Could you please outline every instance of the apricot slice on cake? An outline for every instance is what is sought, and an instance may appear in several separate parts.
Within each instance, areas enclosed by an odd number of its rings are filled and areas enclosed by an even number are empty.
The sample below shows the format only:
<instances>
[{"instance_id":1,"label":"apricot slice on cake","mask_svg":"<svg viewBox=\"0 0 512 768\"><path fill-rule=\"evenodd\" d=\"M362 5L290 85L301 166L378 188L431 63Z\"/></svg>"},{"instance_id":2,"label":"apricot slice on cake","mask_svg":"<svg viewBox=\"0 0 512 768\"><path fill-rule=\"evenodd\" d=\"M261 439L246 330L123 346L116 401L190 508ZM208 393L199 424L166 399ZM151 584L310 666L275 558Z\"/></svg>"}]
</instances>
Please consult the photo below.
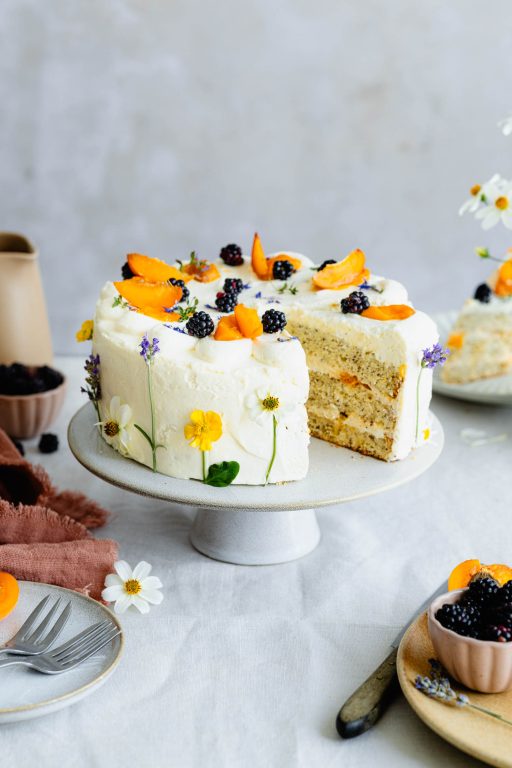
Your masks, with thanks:
<instances>
[{"instance_id":1,"label":"apricot slice on cake","mask_svg":"<svg viewBox=\"0 0 512 768\"><path fill-rule=\"evenodd\" d=\"M502 264L498 271L498 276L494 292L495 290L496 295L504 297L512 295L512 258Z\"/></svg>"},{"instance_id":2,"label":"apricot slice on cake","mask_svg":"<svg viewBox=\"0 0 512 768\"><path fill-rule=\"evenodd\" d=\"M216 265L206 260L201 260L197 258L195 252L192 252L190 262L182 266L183 273L184 273L190 277L187 279L194 279L199 282L208 283L220 278L220 273Z\"/></svg>"},{"instance_id":3,"label":"apricot slice on cake","mask_svg":"<svg viewBox=\"0 0 512 768\"><path fill-rule=\"evenodd\" d=\"M193 277L183 273L177 268L168 264L162 260L137 253L129 253L127 257L128 264L132 272L136 275L142 277L149 282L165 282L171 278L184 280L185 283Z\"/></svg>"},{"instance_id":4,"label":"apricot slice on cake","mask_svg":"<svg viewBox=\"0 0 512 768\"><path fill-rule=\"evenodd\" d=\"M182 298L182 291L181 287L171 285L165 282L154 283L145 281L143 278L135 277L130 279L113 283L116 288L124 299L130 304L138 308L145 307L150 307L162 309L171 308Z\"/></svg>"},{"instance_id":5,"label":"apricot slice on cake","mask_svg":"<svg viewBox=\"0 0 512 768\"><path fill-rule=\"evenodd\" d=\"M251 253L251 264L253 270L259 278L263 280L268 278L268 263L258 233L255 233Z\"/></svg>"},{"instance_id":6,"label":"apricot slice on cake","mask_svg":"<svg viewBox=\"0 0 512 768\"><path fill-rule=\"evenodd\" d=\"M137 312L148 316L158 321L163 323L168 322L172 322L177 321L180 317L178 313L150 306L144 306L137 309Z\"/></svg>"},{"instance_id":7,"label":"apricot slice on cake","mask_svg":"<svg viewBox=\"0 0 512 768\"><path fill-rule=\"evenodd\" d=\"M468 559L458 564L452 571L448 580L448 587L449 591L465 588L475 579L489 577L495 580L501 587L512 579L512 568L503 564L495 564L487 565L483 564L477 559Z\"/></svg>"},{"instance_id":8,"label":"apricot slice on cake","mask_svg":"<svg viewBox=\"0 0 512 768\"><path fill-rule=\"evenodd\" d=\"M233 314L222 317L219 322L215 331L214 338L218 341L226 341L239 340L244 338L239 328L235 315Z\"/></svg>"},{"instance_id":9,"label":"apricot slice on cake","mask_svg":"<svg viewBox=\"0 0 512 768\"><path fill-rule=\"evenodd\" d=\"M11 613L18 601L19 597L19 586L17 580L10 574L6 572L0 572L0 620L4 618Z\"/></svg>"},{"instance_id":10,"label":"apricot slice on cake","mask_svg":"<svg viewBox=\"0 0 512 768\"><path fill-rule=\"evenodd\" d=\"M245 338L253 339L263 334L263 326L256 310L251 308L249 308L242 304L235 306L234 313L239 330Z\"/></svg>"},{"instance_id":11,"label":"apricot slice on cake","mask_svg":"<svg viewBox=\"0 0 512 768\"><path fill-rule=\"evenodd\" d=\"M364 282L370 276L370 272L365 267L365 255L360 249L356 249L349 254L346 258L339 262L327 265L313 277L313 283L316 288L323 289L338 290L350 285L358 285Z\"/></svg>"},{"instance_id":12,"label":"apricot slice on cake","mask_svg":"<svg viewBox=\"0 0 512 768\"><path fill-rule=\"evenodd\" d=\"M380 306L374 305L364 310L361 314L364 317L382 321L399 320L403 320L415 314L415 310L411 307L407 305L384 305Z\"/></svg>"}]
</instances>

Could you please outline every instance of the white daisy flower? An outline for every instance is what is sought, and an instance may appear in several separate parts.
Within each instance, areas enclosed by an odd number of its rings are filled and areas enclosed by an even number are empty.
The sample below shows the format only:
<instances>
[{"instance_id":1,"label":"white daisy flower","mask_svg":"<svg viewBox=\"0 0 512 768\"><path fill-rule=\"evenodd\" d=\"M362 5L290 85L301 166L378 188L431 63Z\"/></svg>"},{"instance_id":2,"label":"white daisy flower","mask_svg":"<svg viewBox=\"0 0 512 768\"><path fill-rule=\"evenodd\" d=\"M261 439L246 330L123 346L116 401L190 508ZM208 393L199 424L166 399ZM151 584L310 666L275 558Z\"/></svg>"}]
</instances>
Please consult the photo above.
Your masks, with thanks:
<instances>
[{"instance_id":1,"label":"white daisy flower","mask_svg":"<svg viewBox=\"0 0 512 768\"><path fill-rule=\"evenodd\" d=\"M497 182L488 185L485 194L485 205L476 211L475 216L482 224L484 230L490 229L501 221L507 229L512 229L512 183L500 178Z\"/></svg>"},{"instance_id":2,"label":"white daisy flower","mask_svg":"<svg viewBox=\"0 0 512 768\"><path fill-rule=\"evenodd\" d=\"M149 612L151 604L157 605L163 601L163 594L159 591L162 586L160 579L149 575L152 569L151 565L144 561L139 562L133 570L126 561L117 561L114 565L116 573L107 575L105 582L105 588L102 592L102 599L106 602L114 602L114 612L118 614L123 613L132 605L144 614Z\"/></svg>"},{"instance_id":3,"label":"white daisy flower","mask_svg":"<svg viewBox=\"0 0 512 768\"><path fill-rule=\"evenodd\" d=\"M505 181L496 173L491 179L483 184L476 184L471 187L470 192L470 196L463 204L459 210L459 215L463 215L466 213L474 213L487 201L489 190L500 187Z\"/></svg>"},{"instance_id":4,"label":"white daisy flower","mask_svg":"<svg viewBox=\"0 0 512 768\"><path fill-rule=\"evenodd\" d=\"M294 406L292 402L284 395L278 392L271 392L266 389L260 389L249 395L245 401L245 405L249 412L251 418L259 424L263 424L274 417L278 421L283 418L286 414L293 410Z\"/></svg>"},{"instance_id":5,"label":"white daisy flower","mask_svg":"<svg viewBox=\"0 0 512 768\"><path fill-rule=\"evenodd\" d=\"M119 396L113 396L108 407L105 412L103 421L98 423L106 440L110 444L122 453L129 454L130 435L130 431L132 416L132 410L128 404L121 404Z\"/></svg>"},{"instance_id":6,"label":"white daisy flower","mask_svg":"<svg viewBox=\"0 0 512 768\"><path fill-rule=\"evenodd\" d=\"M502 129L503 134L506 136L512 135L512 113L505 118L498 122L498 126Z\"/></svg>"}]
</instances>

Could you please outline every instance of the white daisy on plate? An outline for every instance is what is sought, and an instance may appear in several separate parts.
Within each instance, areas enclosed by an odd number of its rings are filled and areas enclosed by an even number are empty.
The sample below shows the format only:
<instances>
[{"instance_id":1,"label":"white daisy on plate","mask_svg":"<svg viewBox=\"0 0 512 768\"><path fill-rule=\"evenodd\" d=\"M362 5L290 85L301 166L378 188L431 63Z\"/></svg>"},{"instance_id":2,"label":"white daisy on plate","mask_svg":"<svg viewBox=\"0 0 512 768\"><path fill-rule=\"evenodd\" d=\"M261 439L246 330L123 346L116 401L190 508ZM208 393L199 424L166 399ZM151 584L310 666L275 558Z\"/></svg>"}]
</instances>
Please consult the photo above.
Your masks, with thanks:
<instances>
[{"instance_id":1,"label":"white daisy on plate","mask_svg":"<svg viewBox=\"0 0 512 768\"><path fill-rule=\"evenodd\" d=\"M489 183L485 193L485 205L476 211L475 217L481 221L483 230L490 229L501 221L507 229L512 229L512 183L503 179L499 179L496 183Z\"/></svg>"},{"instance_id":2,"label":"white daisy on plate","mask_svg":"<svg viewBox=\"0 0 512 768\"><path fill-rule=\"evenodd\" d=\"M294 409L294 404L284 393L261 388L246 397L245 404L251 418L258 424L263 424L275 416L277 422Z\"/></svg>"},{"instance_id":3,"label":"white daisy on plate","mask_svg":"<svg viewBox=\"0 0 512 768\"><path fill-rule=\"evenodd\" d=\"M498 122L498 126L502 129L503 134L506 136L512 135L512 114L510 114L505 118Z\"/></svg>"},{"instance_id":4,"label":"white daisy on plate","mask_svg":"<svg viewBox=\"0 0 512 768\"><path fill-rule=\"evenodd\" d=\"M102 599L106 602L114 602L114 612L118 614L123 613L132 605L144 614L149 612L151 604L157 605L163 601L163 594L159 591L163 585L159 578L151 575L152 566L144 561L139 562L133 570L126 561L121 560L114 563L115 574L108 574L105 580L105 588L102 592Z\"/></svg>"},{"instance_id":5,"label":"white daisy on plate","mask_svg":"<svg viewBox=\"0 0 512 768\"><path fill-rule=\"evenodd\" d=\"M98 424L101 428L106 441L122 453L129 454L130 435L132 416L132 410L128 404L122 404L118 395L112 397L109 405L105 410L103 420Z\"/></svg>"}]
</instances>

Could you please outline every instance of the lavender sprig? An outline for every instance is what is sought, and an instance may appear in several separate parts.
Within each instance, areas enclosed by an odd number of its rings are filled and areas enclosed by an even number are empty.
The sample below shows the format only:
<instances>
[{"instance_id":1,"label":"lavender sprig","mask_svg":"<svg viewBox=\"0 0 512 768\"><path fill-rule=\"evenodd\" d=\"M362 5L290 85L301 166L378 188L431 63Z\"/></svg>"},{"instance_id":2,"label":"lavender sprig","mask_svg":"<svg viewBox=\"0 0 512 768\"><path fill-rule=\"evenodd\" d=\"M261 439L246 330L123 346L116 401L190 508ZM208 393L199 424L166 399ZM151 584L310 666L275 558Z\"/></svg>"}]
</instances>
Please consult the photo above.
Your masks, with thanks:
<instances>
[{"instance_id":1,"label":"lavender sprig","mask_svg":"<svg viewBox=\"0 0 512 768\"><path fill-rule=\"evenodd\" d=\"M139 345L141 349L140 354L143 358L147 365L150 365L156 355L160 350L158 345L159 343L159 339L154 337L151 343L146 333L143 337Z\"/></svg>"},{"instance_id":2,"label":"lavender sprig","mask_svg":"<svg viewBox=\"0 0 512 768\"><path fill-rule=\"evenodd\" d=\"M432 369L444 365L450 353L448 349L443 348L441 344L437 343L430 348L422 349L422 357L420 363L420 368L417 381L416 392L416 420L415 441L417 444L419 429L420 385L422 372L426 368Z\"/></svg>"},{"instance_id":3,"label":"lavender sprig","mask_svg":"<svg viewBox=\"0 0 512 768\"><path fill-rule=\"evenodd\" d=\"M152 372L151 370L155 357L160 350L159 345L159 339L155 337L150 342L146 332L143 337L139 345L141 350L140 354L147 366L148 393L149 399L151 419L151 436L138 424L134 424L134 427L143 435L150 445L152 454L152 468L155 473L157 469L156 452L158 448L164 446L156 444L154 408L152 386Z\"/></svg>"},{"instance_id":4,"label":"lavender sprig","mask_svg":"<svg viewBox=\"0 0 512 768\"><path fill-rule=\"evenodd\" d=\"M467 707L476 710L507 724L512 726L512 721L505 718L496 712L472 703L467 695L457 692L452 688L451 683L440 663L435 659L429 659L430 671L430 676L426 675L417 675L413 683L416 689L433 699L462 708Z\"/></svg>"},{"instance_id":5,"label":"lavender sprig","mask_svg":"<svg viewBox=\"0 0 512 768\"><path fill-rule=\"evenodd\" d=\"M98 421L102 421L99 410L99 401L102 398L100 376L100 356L91 353L85 362L84 369L86 371L87 375L85 379L86 387L81 387L81 392L86 393L89 399L93 403L98 417Z\"/></svg>"}]
</instances>

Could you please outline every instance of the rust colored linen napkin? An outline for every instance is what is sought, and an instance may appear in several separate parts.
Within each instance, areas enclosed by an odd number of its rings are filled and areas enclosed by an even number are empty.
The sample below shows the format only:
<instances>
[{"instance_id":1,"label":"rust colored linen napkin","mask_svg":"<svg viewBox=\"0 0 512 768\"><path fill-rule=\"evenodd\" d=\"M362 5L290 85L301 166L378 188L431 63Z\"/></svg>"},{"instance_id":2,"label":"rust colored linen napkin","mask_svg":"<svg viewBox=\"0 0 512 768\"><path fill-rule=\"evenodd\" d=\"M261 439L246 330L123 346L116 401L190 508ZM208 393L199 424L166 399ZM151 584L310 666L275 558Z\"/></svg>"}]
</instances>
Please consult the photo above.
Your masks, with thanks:
<instances>
[{"instance_id":1,"label":"rust colored linen napkin","mask_svg":"<svg viewBox=\"0 0 512 768\"><path fill-rule=\"evenodd\" d=\"M108 519L108 512L81 493L57 490L42 467L33 465L22 457L4 431L0 429L0 570L10 571L16 578L54 584L80 591L99 600L106 575L113 571L113 564L117 558L117 543L110 540L93 539L88 529L102 526Z\"/></svg>"}]
</instances>

